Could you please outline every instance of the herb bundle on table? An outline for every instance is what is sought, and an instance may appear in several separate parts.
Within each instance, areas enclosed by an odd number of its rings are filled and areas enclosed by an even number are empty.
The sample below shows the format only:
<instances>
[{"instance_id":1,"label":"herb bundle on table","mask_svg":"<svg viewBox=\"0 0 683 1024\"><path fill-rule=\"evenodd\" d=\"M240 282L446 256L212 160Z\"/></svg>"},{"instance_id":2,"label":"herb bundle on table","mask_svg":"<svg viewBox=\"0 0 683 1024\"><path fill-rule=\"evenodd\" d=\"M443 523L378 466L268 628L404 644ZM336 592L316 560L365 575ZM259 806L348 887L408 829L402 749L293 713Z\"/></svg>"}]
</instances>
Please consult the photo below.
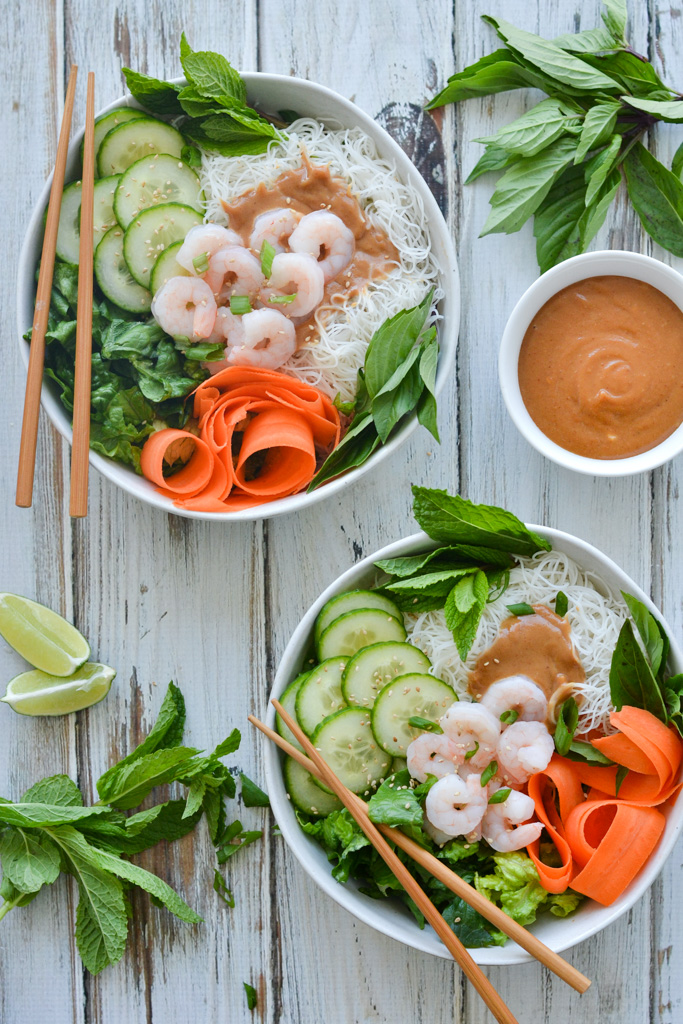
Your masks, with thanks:
<instances>
[{"instance_id":1,"label":"herb bundle on table","mask_svg":"<svg viewBox=\"0 0 683 1024\"><path fill-rule=\"evenodd\" d=\"M683 96L663 83L650 62L631 48L625 36L627 16L625 0L605 0L602 27L548 40L487 15L483 19L495 29L504 46L449 78L448 84L428 105L429 110L451 102L517 89L540 89L548 97L492 136L476 140L487 148L467 179L468 184L486 172L503 171L490 200L491 211L481 234L515 232L533 215L539 267L542 272L569 257L585 251L603 223L625 173L629 197L646 231L656 242L677 256L683 256L683 144L677 149L670 171L645 148L640 140L658 121L683 122Z\"/></svg>"}]
</instances>

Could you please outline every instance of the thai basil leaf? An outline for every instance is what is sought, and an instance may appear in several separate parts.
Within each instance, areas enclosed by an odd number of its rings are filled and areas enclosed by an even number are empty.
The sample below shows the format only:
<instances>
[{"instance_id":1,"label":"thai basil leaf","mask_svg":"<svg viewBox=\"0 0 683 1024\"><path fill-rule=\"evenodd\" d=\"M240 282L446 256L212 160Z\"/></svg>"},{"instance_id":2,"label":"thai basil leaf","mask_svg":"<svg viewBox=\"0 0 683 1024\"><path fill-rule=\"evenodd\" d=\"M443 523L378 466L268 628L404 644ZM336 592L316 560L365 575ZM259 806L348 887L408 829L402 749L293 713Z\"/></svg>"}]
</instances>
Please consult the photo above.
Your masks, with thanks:
<instances>
[{"instance_id":1,"label":"thai basil leaf","mask_svg":"<svg viewBox=\"0 0 683 1024\"><path fill-rule=\"evenodd\" d=\"M666 122L675 123L683 122L683 100L655 100L644 98L639 98L626 96L622 99L630 106L653 115L659 120Z\"/></svg>"},{"instance_id":2,"label":"thai basil leaf","mask_svg":"<svg viewBox=\"0 0 683 1024\"><path fill-rule=\"evenodd\" d=\"M484 152L475 166L466 179L465 184L470 184L483 174L494 171L504 169L516 160L517 156L500 146L493 144L487 144Z\"/></svg>"},{"instance_id":3,"label":"thai basil leaf","mask_svg":"<svg viewBox=\"0 0 683 1024\"><path fill-rule=\"evenodd\" d=\"M531 87L544 89L548 79L535 69L523 66L509 49L499 49L448 79L448 84L427 104L427 109L432 109L449 103L521 88Z\"/></svg>"},{"instance_id":4,"label":"thai basil leaf","mask_svg":"<svg viewBox=\"0 0 683 1024\"><path fill-rule=\"evenodd\" d=\"M473 545L496 549L515 554L531 555L540 550L550 550L550 543L533 533L515 516L506 510L493 506L477 505L457 495L451 495L445 490L425 488L413 485L413 513L419 525L432 539L443 543Z\"/></svg>"},{"instance_id":5,"label":"thai basil leaf","mask_svg":"<svg viewBox=\"0 0 683 1024\"><path fill-rule=\"evenodd\" d=\"M518 159L500 178L490 200L491 210L479 237L495 232L511 233L517 231L540 205L557 177L573 160L576 149L576 140L572 138L560 138L535 156Z\"/></svg>"},{"instance_id":6,"label":"thai basil leaf","mask_svg":"<svg viewBox=\"0 0 683 1024\"><path fill-rule=\"evenodd\" d=\"M634 636L630 621L626 620L622 627L612 659L609 678L612 703L619 710L625 705L643 708L661 720L666 721L667 715L661 691L654 675Z\"/></svg>"},{"instance_id":7,"label":"thai basil leaf","mask_svg":"<svg viewBox=\"0 0 683 1024\"><path fill-rule=\"evenodd\" d=\"M594 105L586 112L574 160L577 164L582 162L591 150L606 143L609 139L616 123L616 119L621 107L618 101L606 101Z\"/></svg>"},{"instance_id":8,"label":"thai basil leaf","mask_svg":"<svg viewBox=\"0 0 683 1024\"><path fill-rule=\"evenodd\" d=\"M665 667L665 657L663 662L665 654L665 644L661 625L648 610L645 605L633 596L621 590L623 597L628 607L645 647L652 671L655 676L659 675L660 669ZM668 643L666 644L666 655L668 658Z\"/></svg>"},{"instance_id":9,"label":"thai basil leaf","mask_svg":"<svg viewBox=\"0 0 683 1024\"><path fill-rule=\"evenodd\" d=\"M624 165L629 195L643 226L655 241L677 256L683 257L683 182L645 149L640 142L627 155Z\"/></svg>"},{"instance_id":10,"label":"thai basil leaf","mask_svg":"<svg viewBox=\"0 0 683 1024\"><path fill-rule=\"evenodd\" d=\"M673 157L671 169L673 174L680 178L681 178L683 171L683 143L681 143Z\"/></svg>"},{"instance_id":11,"label":"thai basil leaf","mask_svg":"<svg viewBox=\"0 0 683 1024\"><path fill-rule=\"evenodd\" d=\"M493 136L473 140L486 145L491 144L519 156L530 157L544 149L568 130L580 124L576 112L559 99L549 98L539 103L520 117L504 126Z\"/></svg>"},{"instance_id":12,"label":"thai basil leaf","mask_svg":"<svg viewBox=\"0 0 683 1024\"><path fill-rule=\"evenodd\" d=\"M559 710L554 737L555 748L561 756L565 756L570 749L578 723L578 706L574 697L569 697L562 704Z\"/></svg>"},{"instance_id":13,"label":"thai basil leaf","mask_svg":"<svg viewBox=\"0 0 683 1024\"><path fill-rule=\"evenodd\" d=\"M408 356L423 330L431 307L433 291L430 291L418 306L402 311L384 322L373 335L366 353L364 369L364 379L370 398L375 398Z\"/></svg>"}]
</instances>

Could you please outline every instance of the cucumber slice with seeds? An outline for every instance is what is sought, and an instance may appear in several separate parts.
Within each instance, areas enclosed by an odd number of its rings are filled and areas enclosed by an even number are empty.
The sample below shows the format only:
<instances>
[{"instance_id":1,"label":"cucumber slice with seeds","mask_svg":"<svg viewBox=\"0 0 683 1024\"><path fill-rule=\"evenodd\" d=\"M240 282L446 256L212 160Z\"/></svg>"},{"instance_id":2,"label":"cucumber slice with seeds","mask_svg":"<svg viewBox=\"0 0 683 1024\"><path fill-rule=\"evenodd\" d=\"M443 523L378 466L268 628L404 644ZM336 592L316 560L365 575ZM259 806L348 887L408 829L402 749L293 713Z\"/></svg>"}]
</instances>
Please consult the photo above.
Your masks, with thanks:
<instances>
[{"instance_id":1,"label":"cucumber slice with seeds","mask_svg":"<svg viewBox=\"0 0 683 1024\"><path fill-rule=\"evenodd\" d=\"M181 239L163 250L155 261L150 277L150 290L153 296L171 277L182 276L192 276L189 271L177 262L176 255L183 243Z\"/></svg>"},{"instance_id":2,"label":"cucumber slice with seeds","mask_svg":"<svg viewBox=\"0 0 683 1024\"><path fill-rule=\"evenodd\" d=\"M190 228L203 222L202 215L195 210L182 204L168 203L142 211L125 230L123 252L131 274L137 282L147 288L150 282L151 271L158 256L168 246L176 241L184 239Z\"/></svg>"},{"instance_id":3,"label":"cucumber slice with seeds","mask_svg":"<svg viewBox=\"0 0 683 1024\"><path fill-rule=\"evenodd\" d=\"M150 311L152 298L151 293L132 278L123 254L124 232L118 225L109 230L99 244L94 255L93 268L98 285L107 298L123 309L133 312L146 313Z\"/></svg>"},{"instance_id":4,"label":"cucumber slice with seeds","mask_svg":"<svg viewBox=\"0 0 683 1024\"><path fill-rule=\"evenodd\" d=\"M94 150L97 158L98 151L106 134L114 128L127 121L149 117L144 111L131 107L122 107L103 115L95 120L94 133ZM84 140L80 147L81 164L83 159Z\"/></svg>"},{"instance_id":5,"label":"cucumber slice with seeds","mask_svg":"<svg viewBox=\"0 0 683 1024\"><path fill-rule=\"evenodd\" d=\"M371 708L379 691L396 676L412 672L426 673L431 666L430 660L420 649L409 643L382 642L361 649L349 662L344 671L342 683L342 694L347 703L355 706Z\"/></svg>"},{"instance_id":6,"label":"cucumber slice with seeds","mask_svg":"<svg viewBox=\"0 0 683 1024\"><path fill-rule=\"evenodd\" d=\"M113 207L117 186L120 180L121 175L113 175L96 180L94 184L93 209L94 245L97 246L107 232L117 223Z\"/></svg>"},{"instance_id":7,"label":"cucumber slice with seeds","mask_svg":"<svg viewBox=\"0 0 683 1024\"><path fill-rule=\"evenodd\" d=\"M79 227L81 198L81 181L69 183L63 190L60 211L56 248L56 253L59 258L71 264L78 265L79 259L80 231Z\"/></svg>"},{"instance_id":8,"label":"cucumber slice with seeds","mask_svg":"<svg viewBox=\"0 0 683 1024\"><path fill-rule=\"evenodd\" d=\"M342 803L334 794L324 791L315 781L309 772L295 760L291 757L287 757L284 763L283 771L286 788L292 803L300 810L307 814L314 816L324 816L342 808Z\"/></svg>"},{"instance_id":9,"label":"cucumber slice with seeds","mask_svg":"<svg viewBox=\"0 0 683 1024\"><path fill-rule=\"evenodd\" d=\"M279 699L280 703L287 712L294 718L296 718L296 697L299 689L309 674L308 672L304 672L295 678L289 685ZM303 747L299 742L278 713L276 716L276 729L279 734L299 750L303 753Z\"/></svg>"},{"instance_id":10,"label":"cucumber slice with seeds","mask_svg":"<svg viewBox=\"0 0 683 1024\"><path fill-rule=\"evenodd\" d=\"M132 164L122 175L114 203L115 216L119 223L125 228L141 210L171 202L177 202L202 212L202 192L198 176L190 166L175 157L165 154L155 154L151 156L146 156Z\"/></svg>"},{"instance_id":11,"label":"cucumber slice with seeds","mask_svg":"<svg viewBox=\"0 0 683 1024\"><path fill-rule=\"evenodd\" d=\"M389 599L375 591L363 590L357 590L344 593L330 599L322 608L316 620L314 634L316 645L325 629L337 618L351 611L362 608L381 608L402 622L402 614L396 605Z\"/></svg>"},{"instance_id":12,"label":"cucumber slice with seeds","mask_svg":"<svg viewBox=\"0 0 683 1024\"><path fill-rule=\"evenodd\" d=\"M408 724L410 717L417 716L434 721L438 720L457 699L455 692L448 684L430 675L422 673L409 673L395 678L383 688L377 697L371 713L372 729L380 747L394 757L404 758L409 744L423 731Z\"/></svg>"},{"instance_id":13,"label":"cucumber slice with seeds","mask_svg":"<svg viewBox=\"0 0 683 1024\"><path fill-rule=\"evenodd\" d=\"M340 655L352 656L362 648L383 641L405 641L406 632L402 621L381 608L358 608L334 619L321 635L318 644L318 654L321 661Z\"/></svg>"},{"instance_id":14,"label":"cucumber slice with seeds","mask_svg":"<svg viewBox=\"0 0 683 1024\"><path fill-rule=\"evenodd\" d=\"M156 153L166 154L180 158L184 142L183 135L172 126L151 117L146 116L117 125L106 134L99 148L97 155L98 173L102 176L123 172L136 161Z\"/></svg>"},{"instance_id":15,"label":"cucumber slice with seeds","mask_svg":"<svg viewBox=\"0 0 683 1024\"><path fill-rule=\"evenodd\" d=\"M346 706L341 689L341 680L348 658L338 657L323 662L311 671L298 689L295 703L296 717L301 727L308 736L312 735L319 724L328 716Z\"/></svg>"},{"instance_id":16,"label":"cucumber slice with seeds","mask_svg":"<svg viewBox=\"0 0 683 1024\"><path fill-rule=\"evenodd\" d=\"M312 741L323 758L345 786L355 793L368 795L389 772L392 760L378 745L373 733L368 712L357 708L345 708L325 719L314 732ZM316 780L315 784L328 793L329 789Z\"/></svg>"}]
</instances>

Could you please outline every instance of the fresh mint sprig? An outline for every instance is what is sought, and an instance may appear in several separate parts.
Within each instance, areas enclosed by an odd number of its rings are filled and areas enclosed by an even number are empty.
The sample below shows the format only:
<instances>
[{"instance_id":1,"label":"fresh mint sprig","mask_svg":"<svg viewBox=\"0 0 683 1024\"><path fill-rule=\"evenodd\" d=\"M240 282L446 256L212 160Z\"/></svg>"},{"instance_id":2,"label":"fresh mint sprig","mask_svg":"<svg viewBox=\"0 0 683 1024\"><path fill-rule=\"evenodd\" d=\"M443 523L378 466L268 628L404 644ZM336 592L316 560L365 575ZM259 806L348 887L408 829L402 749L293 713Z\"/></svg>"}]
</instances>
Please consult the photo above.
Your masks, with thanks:
<instances>
[{"instance_id":1,"label":"fresh mint sprig","mask_svg":"<svg viewBox=\"0 0 683 1024\"><path fill-rule=\"evenodd\" d=\"M127 68L122 68L128 88L139 104L157 115L178 118L177 125L184 136L202 148L229 156L264 153L270 142L284 137L274 124L246 105L246 88L241 77L223 55L209 51L193 51L183 32L180 45L180 62L187 82L184 86L156 79Z\"/></svg>"},{"instance_id":2,"label":"fresh mint sprig","mask_svg":"<svg viewBox=\"0 0 683 1024\"><path fill-rule=\"evenodd\" d=\"M585 251L603 223L624 174L629 196L645 230L655 241L677 256L683 256L683 146L678 149L670 171L643 146L640 140L659 121L683 123L683 97L663 83L648 60L631 48L625 36L627 16L625 0L605 0L601 27L548 40L487 15L483 20L493 27L505 46L449 78L447 86L429 102L428 109L471 98L522 88L541 89L548 97L491 136L477 139L486 149L467 179L468 184L484 173L503 171L490 200L491 212L480 234L517 231L532 215L541 272L569 257Z\"/></svg>"},{"instance_id":3,"label":"fresh mint sprig","mask_svg":"<svg viewBox=\"0 0 683 1024\"><path fill-rule=\"evenodd\" d=\"M236 729L208 755L181 745L185 721L185 706L181 690L171 682L153 729L138 747L102 775L96 783L100 799L94 806L86 806L80 788L64 774L39 780L17 803L0 798L0 863L2 870L0 918L35 899L42 887L53 883L62 871L75 877L80 892L76 922L76 944L84 964L93 975L122 958L125 948L130 907L125 891L133 885L147 892L181 920L193 924L202 920L164 880L126 859L165 840L173 841L193 830L204 815L221 864L237 850L259 839L262 832L244 831L239 821L226 828L224 798L234 798L236 786L233 776L220 759L238 749L241 735ZM128 816L122 812L139 804L159 784L177 782L188 788L185 799L169 800ZM264 806L265 793L243 775L243 793L245 806ZM228 887L213 885L224 899Z\"/></svg>"}]
</instances>

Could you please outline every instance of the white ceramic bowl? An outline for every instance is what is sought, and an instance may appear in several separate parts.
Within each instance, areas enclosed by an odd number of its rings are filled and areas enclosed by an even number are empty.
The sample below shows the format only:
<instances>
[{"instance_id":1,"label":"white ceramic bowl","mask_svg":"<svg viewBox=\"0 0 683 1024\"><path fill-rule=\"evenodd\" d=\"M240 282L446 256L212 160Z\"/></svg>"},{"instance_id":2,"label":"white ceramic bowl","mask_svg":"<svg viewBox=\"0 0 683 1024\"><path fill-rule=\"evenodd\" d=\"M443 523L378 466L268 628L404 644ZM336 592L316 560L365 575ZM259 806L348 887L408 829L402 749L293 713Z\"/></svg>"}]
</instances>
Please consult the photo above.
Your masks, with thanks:
<instances>
[{"instance_id":1,"label":"white ceramic bowl","mask_svg":"<svg viewBox=\"0 0 683 1024\"><path fill-rule=\"evenodd\" d=\"M524 293L510 315L503 334L499 355L499 374L501 390L509 413L515 425L524 438L543 455L562 466L580 473L598 476L623 476L652 470L683 452L683 423L661 443L648 451L627 458L615 459L593 459L570 452L549 439L534 422L522 400L518 376L518 361L523 338L533 317L544 304L559 291L586 278L604 275L623 276L646 282L661 291L683 311L683 276L662 262L644 255L627 251L616 250L587 253L568 259L540 276Z\"/></svg>"},{"instance_id":2,"label":"white ceramic bowl","mask_svg":"<svg viewBox=\"0 0 683 1024\"><path fill-rule=\"evenodd\" d=\"M375 929L416 949L446 958L450 956L430 926L421 931L410 914L402 905L389 900L376 901L360 893L355 883L339 884L331 876L329 863L321 847L301 830L285 790L281 768L282 757L275 744L267 743L265 750L266 781L272 808L281 831L292 852L315 883L344 908ZM683 798L679 797L674 807L668 811L665 831L655 852L637 878L611 907L603 907L588 899L577 912L565 919L558 919L549 914L542 915L530 929L552 949L559 952L573 946L598 932L629 910L653 882L665 863L683 826ZM375 577L374 562L379 559L415 554L436 546L425 534L420 533L389 545L355 565L331 584L305 614L286 648L276 675L271 696L278 697L301 670L313 633L315 619L325 602L341 592L370 585ZM553 547L566 553L582 567L596 574L617 592L623 589L635 595L660 619L671 639L670 669L675 673L683 671L683 653L674 639L670 628L644 592L610 559L594 547L571 535L545 527L529 526L550 541ZM501 965L528 962L532 957L510 939L505 946L470 950L474 958L481 965ZM275 712L270 703L266 721L274 728Z\"/></svg>"},{"instance_id":3,"label":"white ceramic bowl","mask_svg":"<svg viewBox=\"0 0 683 1024\"><path fill-rule=\"evenodd\" d=\"M441 283L445 294L439 305L441 320L439 326L440 353L435 392L440 393L454 364L460 313L459 279L454 248L445 220L425 181L400 147L375 121L357 106L326 87L300 79L254 72L243 74L250 105L266 111L292 109L304 116L314 117L331 128L360 127L374 141L380 156L393 163L402 181L409 183L421 196L427 216L433 249L442 269ZM414 415L360 467L308 494L301 493L250 509L226 513L203 513L176 508L171 500L159 494L152 484L123 465L91 451L90 464L123 490L164 511L191 518L221 521L255 520L297 511L340 492L392 454L416 428L417 420ZM40 255L43 233L42 219L49 198L50 176L34 208L20 255L18 278L18 328L23 362L28 365L29 344L22 340L32 322L35 297L35 271ZM58 398L57 390L49 383L43 383L42 404L54 426L68 442L72 441L71 421ZM66 182L76 177L79 170L79 148L83 133L81 129L74 137L69 150ZM102 114L122 105L138 106L130 95L118 99L98 113Z\"/></svg>"}]
</instances>

